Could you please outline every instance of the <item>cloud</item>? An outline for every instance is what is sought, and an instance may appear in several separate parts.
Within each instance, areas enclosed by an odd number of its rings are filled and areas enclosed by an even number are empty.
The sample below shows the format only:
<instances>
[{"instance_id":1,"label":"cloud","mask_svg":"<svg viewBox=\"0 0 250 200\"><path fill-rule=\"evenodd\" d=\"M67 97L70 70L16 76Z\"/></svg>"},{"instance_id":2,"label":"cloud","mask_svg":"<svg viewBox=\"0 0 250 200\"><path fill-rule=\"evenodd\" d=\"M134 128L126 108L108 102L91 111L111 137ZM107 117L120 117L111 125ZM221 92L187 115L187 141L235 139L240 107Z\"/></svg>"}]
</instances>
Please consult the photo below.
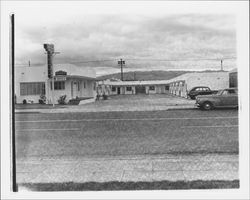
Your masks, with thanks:
<instances>
[{"instance_id":1,"label":"cloud","mask_svg":"<svg viewBox=\"0 0 250 200\"><path fill-rule=\"evenodd\" d=\"M95 68L103 73L105 70L109 72L119 67L116 61L121 58L128 59L141 59L138 61L129 61L129 68L144 69L151 68L149 69L165 68L166 69L183 66L183 64L176 63L160 63L149 61L149 59L179 59L202 58L219 58L236 56L236 38L235 21L234 16L228 15L200 15L196 14L156 16L138 15L129 16L125 15L83 15L70 16L61 21L56 20L54 24L52 18L49 23L45 20L38 24L32 24L24 22L17 24L17 53L16 57L18 63L26 63L30 60L35 63L46 63L46 55L44 54L43 43L51 43L55 44L55 49L61 53L55 57L55 62L60 63L74 63L80 66L90 66ZM101 62L83 63L91 60L114 60L107 62ZM190 62L186 67L195 65Z\"/></svg>"}]
</instances>

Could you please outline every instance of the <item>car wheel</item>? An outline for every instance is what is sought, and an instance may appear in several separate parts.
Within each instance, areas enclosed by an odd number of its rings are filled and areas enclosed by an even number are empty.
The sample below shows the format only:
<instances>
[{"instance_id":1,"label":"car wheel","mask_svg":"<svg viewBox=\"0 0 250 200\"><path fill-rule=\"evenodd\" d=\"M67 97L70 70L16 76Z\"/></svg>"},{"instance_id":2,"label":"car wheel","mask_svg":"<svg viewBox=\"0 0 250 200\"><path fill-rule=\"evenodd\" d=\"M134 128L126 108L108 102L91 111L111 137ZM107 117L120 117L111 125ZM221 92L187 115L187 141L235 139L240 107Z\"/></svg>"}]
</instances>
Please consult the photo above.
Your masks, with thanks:
<instances>
[{"instance_id":1,"label":"car wheel","mask_svg":"<svg viewBox=\"0 0 250 200\"><path fill-rule=\"evenodd\" d=\"M190 99L194 100L195 98L195 96L190 96Z\"/></svg>"},{"instance_id":2,"label":"car wheel","mask_svg":"<svg viewBox=\"0 0 250 200\"><path fill-rule=\"evenodd\" d=\"M206 103L203 103L202 108L205 110L209 110L213 109L213 107L212 103L208 102L204 102Z\"/></svg>"}]
</instances>

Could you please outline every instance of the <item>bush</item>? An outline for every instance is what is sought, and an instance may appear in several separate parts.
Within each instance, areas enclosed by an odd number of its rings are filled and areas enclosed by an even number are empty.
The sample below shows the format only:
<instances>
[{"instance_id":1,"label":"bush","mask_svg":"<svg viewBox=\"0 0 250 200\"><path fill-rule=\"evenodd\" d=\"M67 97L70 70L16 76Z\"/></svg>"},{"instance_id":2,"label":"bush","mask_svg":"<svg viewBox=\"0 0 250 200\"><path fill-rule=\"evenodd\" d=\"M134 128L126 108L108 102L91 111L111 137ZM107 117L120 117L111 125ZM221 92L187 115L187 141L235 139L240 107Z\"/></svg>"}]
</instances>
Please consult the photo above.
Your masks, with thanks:
<instances>
[{"instance_id":1,"label":"bush","mask_svg":"<svg viewBox=\"0 0 250 200\"><path fill-rule=\"evenodd\" d=\"M40 95L39 104L45 104L46 102L46 97L44 95Z\"/></svg>"},{"instance_id":2,"label":"bush","mask_svg":"<svg viewBox=\"0 0 250 200\"><path fill-rule=\"evenodd\" d=\"M107 100L108 98L109 97L105 94L103 94L103 100Z\"/></svg>"},{"instance_id":3,"label":"bush","mask_svg":"<svg viewBox=\"0 0 250 200\"><path fill-rule=\"evenodd\" d=\"M60 96L58 100L58 104L63 105L67 104L66 103L65 99L66 101L66 95L61 95L63 96Z\"/></svg>"}]
</instances>

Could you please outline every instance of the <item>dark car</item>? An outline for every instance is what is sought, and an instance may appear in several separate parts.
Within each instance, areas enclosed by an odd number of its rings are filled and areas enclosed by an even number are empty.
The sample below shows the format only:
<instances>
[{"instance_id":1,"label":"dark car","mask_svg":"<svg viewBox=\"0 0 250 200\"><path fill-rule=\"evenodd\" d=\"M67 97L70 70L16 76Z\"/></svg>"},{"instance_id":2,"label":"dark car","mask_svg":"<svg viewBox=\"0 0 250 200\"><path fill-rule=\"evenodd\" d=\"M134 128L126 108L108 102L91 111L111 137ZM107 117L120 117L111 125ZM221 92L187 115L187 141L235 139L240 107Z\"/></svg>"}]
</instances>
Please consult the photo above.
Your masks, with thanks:
<instances>
[{"instance_id":1,"label":"dark car","mask_svg":"<svg viewBox=\"0 0 250 200\"><path fill-rule=\"evenodd\" d=\"M196 105L200 108L206 110L210 110L214 108L225 107L233 107L237 108L238 106L238 92L237 88L230 88L228 89L220 90L216 93L218 94L206 95L201 95L196 97Z\"/></svg>"},{"instance_id":2,"label":"dark car","mask_svg":"<svg viewBox=\"0 0 250 200\"><path fill-rule=\"evenodd\" d=\"M188 93L188 97L192 98L190 99L194 99L197 97L195 96L201 95L205 95L214 94L218 92L217 90L212 90L208 87L204 86L199 86L192 88Z\"/></svg>"}]
</instances>

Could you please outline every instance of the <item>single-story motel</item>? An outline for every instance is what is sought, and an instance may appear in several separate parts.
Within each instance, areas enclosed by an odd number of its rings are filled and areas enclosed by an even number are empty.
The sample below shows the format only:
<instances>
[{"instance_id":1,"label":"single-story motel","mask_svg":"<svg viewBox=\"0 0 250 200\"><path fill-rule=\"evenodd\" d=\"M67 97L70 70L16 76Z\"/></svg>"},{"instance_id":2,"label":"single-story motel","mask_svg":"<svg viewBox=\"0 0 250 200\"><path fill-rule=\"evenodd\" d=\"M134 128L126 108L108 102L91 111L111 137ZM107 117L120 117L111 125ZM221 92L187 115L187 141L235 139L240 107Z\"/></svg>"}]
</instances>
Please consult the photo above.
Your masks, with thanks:
<instances>
[{"instance_id":1,"label":"single-story motel","mask_svg":"<svg viewBox=\"0 0 250 200\"><path fill-rule=\"evenodd\" d=\"M229 83L231 79L237 84L237 75L238 74L234 75L234 79L229 77L232 77L231 72L220 71L218 72L199 72L187 73L169 80L161 80L139 81L126 81L108 80L100 81L98 82L97 93L101 95L105 94L109 96L110 95L138 94L170 94L178 96L187 98L187 94L189 90L196 86L205 86L210 87L211 90L218 90L230 87ZM238 86L234 84L235 88Z\"/></svg>"},{"instance_id":2,"label":"single-story motel","mask_svg":"<svg viewBox=\"0 0 250 200\"><path fill-rule=\"evenodd\" d=\"M232 87L237 87L237 70L233 70L230 72L223 71L213 72L197 72L187 73L169 80L132 81L109 80L97 81L95 72L93 69L84 67L85 68L78 67L70 64L54 65L54 90L52 90L52 81L47 76L47 66L35 67L16 67L15 72L15 89L16 103L21 103L25 100L29 103L38 103L41 95L46 96L46 103L52 104L54 100L55 105L60 96L66 95L66 103L71 99L82 98L91 98L95 101L96 95L102 96L104 94L109 96L114 95L124 95L147 94L169 94L187 98L187 94L190 89L196 86L205 86L209 87L213 90L217 90Z\"/></svg>"}]
</instances>

